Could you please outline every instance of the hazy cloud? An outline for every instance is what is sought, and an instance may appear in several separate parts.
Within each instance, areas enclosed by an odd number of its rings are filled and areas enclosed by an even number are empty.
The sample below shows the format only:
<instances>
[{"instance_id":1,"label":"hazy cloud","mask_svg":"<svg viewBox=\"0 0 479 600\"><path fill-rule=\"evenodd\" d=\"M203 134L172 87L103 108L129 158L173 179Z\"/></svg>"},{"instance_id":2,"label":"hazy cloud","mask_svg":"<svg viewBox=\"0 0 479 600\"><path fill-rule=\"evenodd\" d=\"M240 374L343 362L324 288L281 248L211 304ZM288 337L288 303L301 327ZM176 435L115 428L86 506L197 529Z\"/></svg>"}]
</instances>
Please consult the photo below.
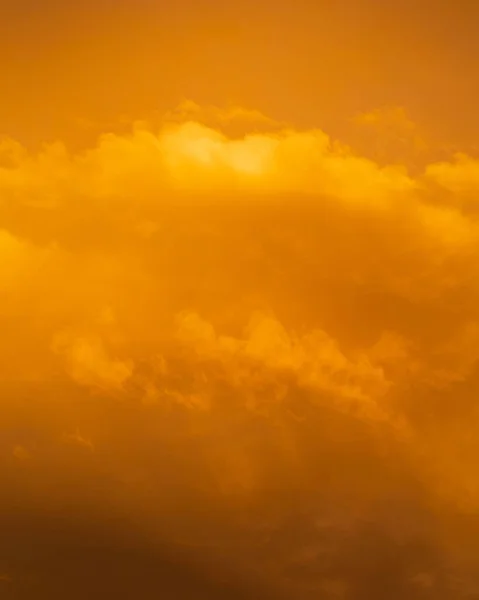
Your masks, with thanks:
<instances>
[{"instance_id":1,"label":"hazy cloud","mask_svg":"<svg viewBox=\"0 0 479 600\"><path fill-rule=\"evenodd\" d=\"M156 128L137 122L128 135L105 133L91 149L75 156L60 142L32 155L10 139L0 143L0 236L1 402L9 435L2 464L14 474L34 443L32 467L10 478L11 497L30 498L31 510L73 502L126 513L154 536L202 547L207 541L242 572L256 569L296 597L357 598L435 598L467 597L477 571L477 537L471 520L468 527L458 525L479 505L476 471L478 419L475 394L479 343L478 228L474 207L479 188L479 163L472 157L460 156L429 165L418 175L408 171L407 164L384 165L359 155L322 131L301 131L271 122L259 113L236 108L223 111L185 102ZM415 127L400 110L363 116L362 122L388 128L417 142ZM227 129L234 120L250 130L239 136Z\"/></svg>"}]
</instances>

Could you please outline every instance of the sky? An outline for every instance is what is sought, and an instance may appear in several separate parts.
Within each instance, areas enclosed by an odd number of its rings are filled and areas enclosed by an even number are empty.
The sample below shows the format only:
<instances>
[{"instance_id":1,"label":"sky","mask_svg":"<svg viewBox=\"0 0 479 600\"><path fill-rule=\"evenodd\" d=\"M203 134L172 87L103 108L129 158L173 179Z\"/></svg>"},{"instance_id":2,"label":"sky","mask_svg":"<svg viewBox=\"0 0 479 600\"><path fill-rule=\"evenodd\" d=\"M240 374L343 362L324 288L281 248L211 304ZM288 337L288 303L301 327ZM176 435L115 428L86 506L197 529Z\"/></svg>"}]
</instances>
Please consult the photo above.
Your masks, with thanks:
<instances>
[{"instance_id":1,"label":"sky","mask_svg":"<svg viewBox=\"0 0 479 600\"><path fill-rule=\"evenodd\" d=\"M334 2L177 2L168 7L154 1L0 1L0 597L10 600L195 598L369 600L471 600L479 597L479 416L476 397L479 385L479 122L476 109L479 5L474 2L338 0Z\"/></svg>"},{"instance_id":2,"label":"sky","mask_svg":"<svg viewBox=\"0 0 479 600\"><path fill-rule=\"evenodd\" d=\"M430 130L431 134L451 144L475 143L479 126L475 108L478 82L475 66L479 44L475 31L479 8L474 0L451 2L434 0L381 2L377 0L355 0L279 2L248 0L240 3L182 0L171 4L149 0L117 2L110 0L87 0L62 3L44 0L2 0L0 24L2 44L1 63L2 110L0 129L29 143L66 137L73 142L85 138L77 121L87 119L110 125L124 117L138 119L171 109L183 97L203 104L233 104L258 109L275 118L306 127L324 127L333 134L346 134L348 120L357 113L391 105L406 106L413 120Z\"/></svg>"}]
</instances>

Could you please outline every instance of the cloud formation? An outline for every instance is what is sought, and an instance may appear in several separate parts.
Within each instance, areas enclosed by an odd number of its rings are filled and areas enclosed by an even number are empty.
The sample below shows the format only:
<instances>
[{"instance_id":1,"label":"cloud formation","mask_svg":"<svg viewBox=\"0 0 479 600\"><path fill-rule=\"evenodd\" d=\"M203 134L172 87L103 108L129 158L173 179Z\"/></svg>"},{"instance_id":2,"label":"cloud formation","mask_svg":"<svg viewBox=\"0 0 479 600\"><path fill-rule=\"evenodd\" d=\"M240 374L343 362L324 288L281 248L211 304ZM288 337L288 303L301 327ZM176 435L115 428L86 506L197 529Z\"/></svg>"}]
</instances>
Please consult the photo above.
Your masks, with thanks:
<instances>
[{"instance_id":1,"label":"cloud formation","mask_svg":"<svg viewBox=\"0 0 479 600\"><path fill-rule=\"evenodd\" d=\"M8 138L0 143L0 378L5 426L0 443L8 470L25 463L17 490L36 489L49 504L63 501L70 492L54 491L69 469L77 475L76 502L92 493L94 506L118 505L132 514L141 506L143 525L192 544L218 543L226 557L248 569L256 560L266 577L307 599L319 590L328 598L379 598L388 585L394 598L461 597L473 592L474 542L455 522L478 508L476 387L479 350L479 244L475 204L479 189L479 162L463 154L428 166L415 176L403 165L384 165L362 156L320 131L300 131L272 122L255 111L205 109L188 102L166 117L158 130L137 122L128 135L103 134L96 147L75 156L60 142L33 155ZM419 143L406 116L394 113L391 122ZM226 131L235 119L252 130L239 136ZM199 518L198 507L225 515ZM104 484L96 488L89 477L101 472ZM382 561L378 567L368 563L367 553ZM365 120L379 122L375 112Z\"/></svg>"}]
</instances>

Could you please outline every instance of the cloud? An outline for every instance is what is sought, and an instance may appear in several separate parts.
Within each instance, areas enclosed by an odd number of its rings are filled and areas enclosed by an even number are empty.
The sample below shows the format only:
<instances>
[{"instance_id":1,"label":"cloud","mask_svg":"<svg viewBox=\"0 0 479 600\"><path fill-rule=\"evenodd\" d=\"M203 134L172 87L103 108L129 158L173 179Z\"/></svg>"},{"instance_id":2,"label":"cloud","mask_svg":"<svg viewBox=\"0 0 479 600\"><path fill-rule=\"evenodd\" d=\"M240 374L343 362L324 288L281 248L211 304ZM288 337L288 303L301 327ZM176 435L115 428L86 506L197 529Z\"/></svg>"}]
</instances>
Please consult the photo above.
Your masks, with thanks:
<instances>
[{"instance_id":1,"label":"cloud","mask_svg":"<svg viewBox=\"0 0 479 600\"><path fill-rule=\"evenodd\" d=\"M132 366L128 361L124 361L110 357L101 339L96 336L75 336L65 332L55 337L53 344L54 351L65 355L68 372L77 383L95 387L120 389L132 373Z\"/></svg>"},{"instance_id":2,"label":"cloud","mask_svg":"<svg viewBox=\"0 0 479 600\"><path fill-rule=\"evenodd\" d=\"M231 106L227 109L214 106L202 106L190 100L184 100L172 111L165 116L166 120L174 122L182 123L194 120L195 121L207 122L210 125L238 122L251 126L263 125L271 128L278 127L284 127L285 123L279 123L257 110L249 109L239 106Z\"/></svg>"},{"instance_id":3,"label":"cloud","mask_svg":"<svg viewBox=\"0 0 479 600\"><path fill-rule=\"evenodd\" d=\"M198 356L224 363L236 372L231 374L236 382L253 388L258 384L256 372L259 367L279 375L293 376L301 387L332 395L334 399L338 398L338 409L341 402L359 403L359 411L369 412L370 419L377 410L376 418L380 418L380 409L373 405L375 401L386 393L390 384L386 379L381 367L373 365L366 355L359 356L354 360L349 360L341 351L336 342L323 331L319 330L312 331L301 337L289 332L274 318L263 315L256 315L250 322L243 337L238 339L228 336L217 336L213 327L195 314L182 314L179 318L178 337L188 346L193 348ZM285 389L280 386L278 390L279 395ZM256 402L260 402L261 395Z\"/></svg>"},{"instance_id":4,"label":"cloud","mask_svg":"<svg viewBox=\"0 0 479 600\"><path fill-rule=\"evenodd\" d=\"M258 112L184 104L157 125L135 122L127 135L104 132L93 149L74 154L60 141L32 155L11 139L0 144L0 381L5 418L14 433L18 422L28 422L28 434L11 433L7 452L22 460L22 449L35 447L35 465L18 475L18 495L33 490L48 503L82 502L96 506L115 506L140 516L143 528L198 545L208 539L246 569L256 562L267 576L306 596L307 578L331 597L372 598L378 578L365 557L361 575L353 565L365 543L374 558L401 546L404 560L391 575L385 562L377 569L390 573L391 585L436 591L451 585L438 577L441 561L457 553L456 575L466 581L475 566L466 566L464 542L469 541L467 556L477 556L475 542L453 525L479 503L475 478L477 423L475 394L478 373L479 289L475 273L479 265L478 226L474 208L479 182L477 159L463 156L427 165L418 175L407 169L407 159L396 165L370 159L320 130L302 131L269 120ZM375 126L388 121L388 135L416 137L416 129L400 110L387 115L375 113L361 119ZM329 537L320 521L345 534L341 543ZM72 453L70 445L93 448L96 452Z\"/></svg>"},{"instance_id":5,"label":"cloud","mask_svg":"<svg viewBox=\"0 0 479 600\"><path fill-rule=\"evenodd\" d=\"M93 442L89 439L82 436L78 430L74 433L70 433L62 435L62 441L65 443L74 445L82 447L92 451L94 450L94 446Z\"/></svg>"},{"instance_id":6,"label":"cloud","mask_svg":"<svg viewBox=\"0 0 479 600\"><path fill-rule=\"evenodd\" d=\"M426 170L426 176L432 181L437 183L446 190L455 194L460 198L464 195L470 194L474 196L479 185L479 163L475 158L462 154L456 154L452 161L437 163L428 166Z\"/></svg>"},{"instance_id":7,"label":"cloud","mask_svg":"<svg viewBox=\"0 0 479 600\"><path fill-rule=\"evenodd\" d=\"M359 114L352 121L357 127L360 135L358 139L372 156L381 163L385 161L412 166L423 163L430 153L439 150L434 148L425 132L422 131L420 126L411 119L402 106L388 106L368 112Z\"/></svg>"}]
</instances>

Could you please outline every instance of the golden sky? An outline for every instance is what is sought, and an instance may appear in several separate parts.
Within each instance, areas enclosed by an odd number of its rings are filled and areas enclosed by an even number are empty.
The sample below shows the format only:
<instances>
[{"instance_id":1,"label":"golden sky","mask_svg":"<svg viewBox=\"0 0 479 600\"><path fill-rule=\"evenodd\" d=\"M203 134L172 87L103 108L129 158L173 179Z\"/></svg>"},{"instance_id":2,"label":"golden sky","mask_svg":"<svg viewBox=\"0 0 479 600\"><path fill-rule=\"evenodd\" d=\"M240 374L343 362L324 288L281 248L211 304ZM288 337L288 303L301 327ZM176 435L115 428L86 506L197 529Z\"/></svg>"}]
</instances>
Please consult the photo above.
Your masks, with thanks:
<instances>
[{"instance_id":1,"label":"golden sky","mask_svg":"<svg viewBox=\"0 0 479 600\"><path fill-rule=\"evenodd\" d=\"M339 0L335 2L177 2L166 8L153 0L52 3L29 0L2 0L0 16L0 596L17 600L193 598L369 600L473 599L479 594L479 417L477 399L479 384L479 121L476 110L479 6L473 2Z\"/></svg>"},{"instance_id":2,"label":"golden sky","mask_svg":"<svg viewBox=\"0 0 479 600\"><path fill-rule=\"evenodd\" d=\"M293 121L297 126L323 126L332 134L344 133L346 121L357 113L388 105L406 106L412 118L447 143L475 143L479 126L475 102L479 86L476 65L479 42L476 34L479 6L474 0L407 0L384 2L377 0L299 0L295 2L265 0L230 3L213 0L179 0L169 3L155 1L77 0L62 3L51 0L2 0L0 7L0 81L2 92L1 130L29 143L66 136L73 141L81 136L78 120L84 119L110 125L125 116L136 119L170 109L181 98L191 98L201 104L252 106L279 120Z\"/></svg>"}]
</instances>

